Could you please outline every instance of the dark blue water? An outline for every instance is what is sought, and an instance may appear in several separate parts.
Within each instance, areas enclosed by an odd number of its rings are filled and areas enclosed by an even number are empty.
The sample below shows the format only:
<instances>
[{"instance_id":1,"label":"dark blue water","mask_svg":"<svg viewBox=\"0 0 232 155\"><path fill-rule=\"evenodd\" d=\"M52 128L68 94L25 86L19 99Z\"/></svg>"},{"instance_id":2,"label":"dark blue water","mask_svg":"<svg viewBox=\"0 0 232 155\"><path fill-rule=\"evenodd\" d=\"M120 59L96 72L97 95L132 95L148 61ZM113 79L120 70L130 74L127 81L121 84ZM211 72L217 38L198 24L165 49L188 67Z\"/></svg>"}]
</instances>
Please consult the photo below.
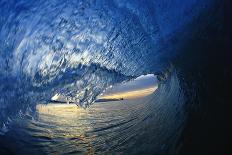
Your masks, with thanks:
<instances>
[{"instance_id":1,"label":"dark blue water","mask_svg":"<svg viewBox=\"0 0 232 155\"><path fill-rule=\"evenodd\" d=\"M61 104L59 107L57 104L41 105L37 105L37 116L32 119L28 116L23 116L12 121L9 127L9 131L3 136L5 140L5 148L6 152L12 150L20 154L53 154L142 154L165 153L176 150L169 147L176 142L176 138L179 137L183 129L182 126L184 122L184 112L183 108L184 98L175 75L167 86L161 85L155 94L140 99L106 102L97 102L85 110L74 105Z\"/></svg>"},{"instance_id":2,"label":"dark blue water","mask_svg":"<svg viewBox=\"0 0 232 155\"><path fill-rule=\"evenodd\" d=\"M165 1L158 0L154 1L115 0L109 1L97 0L63 1L53 0L49 1L41 0L36 1L24 0L0 0L0 135L0 152L18 154L63 154L67 153L98 154L197 154L222 154L227 153L229 142L229 121L229 86L228 82L231 78L230 65L231 21L230 1L219 2L212 0ZM140 100L134 100L128 103L114 102L116 103L93 104L96 98L109 86L134 79L144 74L158 74L160 80L159 87L156 92L147 98ZM45 115L39 114L35 107L39 103L47 103L57 92L79 103L84 110L83 118L75 115L69 117Z\"/></svg>"}]
</instances>

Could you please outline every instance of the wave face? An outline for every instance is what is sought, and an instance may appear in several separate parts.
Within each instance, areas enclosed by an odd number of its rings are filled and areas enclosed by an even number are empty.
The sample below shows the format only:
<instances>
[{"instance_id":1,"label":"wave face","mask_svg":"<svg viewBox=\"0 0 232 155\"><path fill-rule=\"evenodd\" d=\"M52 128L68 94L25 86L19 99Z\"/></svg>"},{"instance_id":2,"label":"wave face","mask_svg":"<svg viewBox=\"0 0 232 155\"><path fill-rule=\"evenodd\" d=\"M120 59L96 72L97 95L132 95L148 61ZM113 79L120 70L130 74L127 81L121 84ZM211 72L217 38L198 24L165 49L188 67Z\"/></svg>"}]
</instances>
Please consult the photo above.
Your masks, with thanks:
<instances>
[{"instance_id":1,"label":"wave face","mask_svg":"<svg viewBox=\"0 0 232 155\"><path fill-rule=\"evenodd\" d=\"M49 100L54 94L59 93L76 100L81 105L85 107L89 106L104 89L109 86L124 81L132 79L140 75L148 73L154 73L161 70L169 63L169 59L177 53L176 49L180 42L172 39L176 37L176 32L180 32L184 31L183 36L191 36L191 29L185 27L204 10L211 5L208 1L193 0L180 3L176 0L171 2L167 1L150 1L148 2L128 0L102 1L98 0L68 1L66 2L55 0L48 1L44 0L33 1L27 0L17 0L13 1L1 0L0 5L1 9L0 26L0 120L3 127L11 117L18 113L24 112L34 107L36 103Z\"/></svg>"},{"instance_id":2,"label":"wave face","mask_svg":"<svg viewBox=\"0 0 232 155\"><path fill-rule=\"evenodd\" d=\"M183 129L183 125L185 118L184 106L185 98L183 91L180 86L180 82L174 70L165 83L159 85L159 89L151 95L135 100L128 100L109 102L99 102L92 105L85 110L78 107L65 104L56 105L48 104L47 106L41 105L37 106L38 115L33 119L27 116L17 120L10 124L8 128L8 132L0 138L0 145L2 138L5 144L0 146L0 150L4 149L4 153L12 149L12 153L25 154L32 154L39 148L38 154L139 154L175 154L177 151L170 147L177 142L176 140L180 135Z\"/></svg>"}]
</instances>

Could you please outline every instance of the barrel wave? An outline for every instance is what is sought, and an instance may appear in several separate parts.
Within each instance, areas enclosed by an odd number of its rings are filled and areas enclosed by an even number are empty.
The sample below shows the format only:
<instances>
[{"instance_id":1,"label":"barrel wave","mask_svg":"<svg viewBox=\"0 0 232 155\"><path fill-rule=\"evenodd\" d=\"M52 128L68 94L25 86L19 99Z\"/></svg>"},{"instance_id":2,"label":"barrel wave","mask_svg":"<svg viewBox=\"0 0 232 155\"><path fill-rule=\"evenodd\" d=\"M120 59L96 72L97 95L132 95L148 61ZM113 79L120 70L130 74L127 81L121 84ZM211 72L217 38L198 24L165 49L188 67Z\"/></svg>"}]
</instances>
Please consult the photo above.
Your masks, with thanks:
<instances>
[{"instance_id":1,"label":"barrel wave","mask_svg":"<svg viewBox=\"0 0 232 155\"><path fill-rule=\"evenodd\" d=\"M57 93L61 94L74 101L84 109L94 108L95 113L88 113L84 119L88 122L84 131L87 138L94 139L92 144L96 154L120 153L131 154L145 153L170 154L175 152L170 153L177 142L182 130L186 115L185 106L189 93L196 89L186 86L186 79L178 56L182 54L184 45L194 37L198 29L192 24L202 20L199 16L209 11L215 5L213 1L190 0L185 2L160 0L151 1L117 0L110 1L98 0L75 0L65 1L53 0L49 1L43 0L34 1L26 0L0 0L0 120L1 135L7 137L7 133L18 133L14 130L16 119L22 117L26 119L30 118L30 123L36 124L36 103L46 103ZM158 90L150 96L129 106L126 111L120 111L117 117L112 107L107 109L107 103L101 104L93 102L109 86L131 80L145 74L156 74L161 77ZM143 137L151 137L147 139L155 145L144 145L143 149L134 150L134 146L145 143ZM97 113L103 113L98 106L109 111L104 111L106 118L101 118ZM77 153L71 145L69 151L61 153ZM52 150L45 150L45 154L52 154ZM115 102L119 109L125 106ZM112 138L101 136L104 134L110 134ZM94 123L102 125L90 128ZM33 153L31 149L21 153ZM77 144L85 150L85 145ZM106 145L102 143L113 140ZM79 153L87 153L82 149ZM149 129L144 131L144 125ZM40 126L40 130L47 130ZM12 135L11 139L18 139ZM39 141L45 140L40 137Z\"/></svg>"}]
</instances>

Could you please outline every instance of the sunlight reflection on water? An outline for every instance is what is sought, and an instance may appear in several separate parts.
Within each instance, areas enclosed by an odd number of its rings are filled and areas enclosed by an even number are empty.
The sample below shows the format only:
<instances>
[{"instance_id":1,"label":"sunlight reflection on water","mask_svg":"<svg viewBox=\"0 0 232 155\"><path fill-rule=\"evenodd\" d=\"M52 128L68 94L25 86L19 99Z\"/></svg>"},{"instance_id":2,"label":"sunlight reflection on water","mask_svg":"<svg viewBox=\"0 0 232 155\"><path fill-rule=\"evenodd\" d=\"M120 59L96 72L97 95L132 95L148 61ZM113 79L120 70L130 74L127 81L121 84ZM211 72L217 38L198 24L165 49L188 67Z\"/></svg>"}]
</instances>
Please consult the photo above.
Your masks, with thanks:
<instances>
[{"instance_id":1,"label":"sunlight reflection on water","mask_svg":"<svg viewBox=\"0 0 232 155\"><path fill-rule=\"evenodd\" d=\"M6 133L5 137L10 140L9 144L17 146L9 146L14 148L18 148L19 154L47 154L154 154L154 152L158 152L164 154L170 149L170 146L174 144L182 130L181 126L184 121L184 114L182 106L184 102L184 97L182 93L177 80L175 76L170 80L170 84L161 85L155 93L145 97L133 100L127 100L104 102L97 102L88 108L84 109L79 107L74 104L59 104L37 105L37 115L34 119L28 118L19 119L10 126L11 130Z\"/></svg>"}]
</instances>

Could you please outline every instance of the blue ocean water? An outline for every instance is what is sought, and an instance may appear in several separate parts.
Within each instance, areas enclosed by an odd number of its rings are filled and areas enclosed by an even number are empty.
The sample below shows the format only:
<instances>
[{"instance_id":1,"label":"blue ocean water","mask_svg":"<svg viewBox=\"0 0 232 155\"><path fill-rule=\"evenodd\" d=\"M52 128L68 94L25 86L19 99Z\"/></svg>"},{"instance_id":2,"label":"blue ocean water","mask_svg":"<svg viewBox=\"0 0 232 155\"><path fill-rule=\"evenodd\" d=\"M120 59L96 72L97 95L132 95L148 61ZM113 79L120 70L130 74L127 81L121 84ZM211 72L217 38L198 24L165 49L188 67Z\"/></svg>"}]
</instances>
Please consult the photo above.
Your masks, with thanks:
<instances>
[{"instance_id":1,"label":"blue ocean water","mask_svg":"<svg viewBox=\"0 0 232 155\"><path fill-rule=\"evenodd\" d=\"M2 151L9 153L17 153L18 147L22 148L21 154L35 153L40 154L89 153L87 145L91 145L92 153L102 154L174 154L178 149L175 145L181 135L186 114L185 105L190 91L193 97L196 93L194 89L186 89L184 72L185 65L181 64L182 60L177 57L183 53L183 46L197 36L196 22L203 20L210 25L212 21L210 17L199 18L208 12L214 6L214 1L188 0L189 1L167 0L141 0L72 0L66 1L52 0L48 1L44 0L33 1L29 0L0 0L0 128ZM145 99L126 103L117 102L113 103L93 103L99 95L109 86L131 80L146 74L158 74L161 79L157 92ZM66 96L79 103L83 109L87 110L82 118L78 117L69 118L69 124L55 124L62 118L50 116L37 116L36 107L37 103L46 103L57 93ZM75 134L69 139L64 138L68 133L61 136L66 129L73 129L69 134ZM190 61L195 58L188 55L183 59L193 64L199 63ZM83 134L88 143L82 143L79 136ZM50 132L49 136L37 136L45 132ZM54 119L53 125L46 120ZM78 130L83 127L83 132ZM92 108L94 112L88 112ZM196 84L191 80L192 85ZM78 135L76 140L74 135Z\"/></svg>"},{"instance_id":2,"label":"blue ocean water","mask_svg":"<svg viewBox=\"0 0 232 155\"><path fill-rule=\"evenodd\" d=\"M16 111L24 110L39 101L45 101L49 99L56 93L60 93L74 98L84 106L90 105L94 100L107 86L134 78L140 75L159 71L169 63L167 60L175 54L176 50L170 50L172 43L171 39L177 31L182 29L205 9L205 7L210 6L210 2L205 1L203 2L195 0L181 3L177 1L170 2L162 1L135 1L72 1L62 2L54 0L52 1L32 1L28 0L18 1L6 1L2 0L0 4L1 8L0 36L1 40L0 71L1 90L0 104L2 109L0 114L3 119L10 114L13 107ZM189 32L185 30L186 35L191 33L189 28ZM194 9L192 12L189 8Z\"/></svg>"}]
</instances>

